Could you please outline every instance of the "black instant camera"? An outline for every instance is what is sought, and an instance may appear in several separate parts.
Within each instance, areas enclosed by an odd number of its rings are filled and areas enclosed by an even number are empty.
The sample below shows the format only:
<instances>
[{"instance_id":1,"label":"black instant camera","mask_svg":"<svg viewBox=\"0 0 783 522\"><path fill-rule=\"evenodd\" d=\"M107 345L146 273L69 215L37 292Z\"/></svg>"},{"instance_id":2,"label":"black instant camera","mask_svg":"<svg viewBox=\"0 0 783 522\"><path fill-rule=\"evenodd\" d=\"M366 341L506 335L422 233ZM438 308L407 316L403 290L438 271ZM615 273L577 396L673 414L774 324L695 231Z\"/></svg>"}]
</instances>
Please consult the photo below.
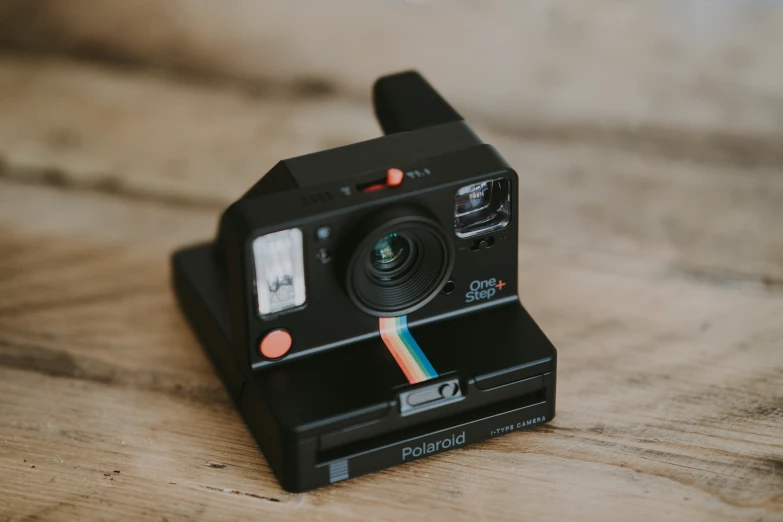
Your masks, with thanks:
<instances>
[{"instance_id":1,"label":"black instant camera","mask_svg":"<svg viewBox=\"0 0 783 522\"><path fill-rule=\"evenodd\" d=\"M551 420L555 412L556 350L518 301L517 256L518 176L492 146L482 143L452 107L417 73L408 72L380 78L372 90L376 114L385 137L281 161L222 215L217 241L182 249L173 255L173 280L179 303L284 489L304 491Z\"/></svg>"}]
</instances>

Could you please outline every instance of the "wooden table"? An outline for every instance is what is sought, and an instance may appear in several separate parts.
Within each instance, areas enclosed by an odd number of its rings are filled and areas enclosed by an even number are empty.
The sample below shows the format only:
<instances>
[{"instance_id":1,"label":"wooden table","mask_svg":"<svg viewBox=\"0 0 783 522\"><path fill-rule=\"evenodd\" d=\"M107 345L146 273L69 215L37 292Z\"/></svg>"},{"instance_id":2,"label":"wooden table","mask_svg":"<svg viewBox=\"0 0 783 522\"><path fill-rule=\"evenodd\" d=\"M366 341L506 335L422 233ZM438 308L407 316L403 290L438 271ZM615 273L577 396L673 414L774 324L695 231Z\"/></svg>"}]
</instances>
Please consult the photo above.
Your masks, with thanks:
<instances>
[{"instance_id":1,"label":"wooden table","mask_svg":"<svg viewBox=\"0 0 783 522\"><path fill-rule=\"evenodd\" d=\"M168 257L178 246L213 236L219 212L280 158L373 137L378 132L365 101L317 92L246 91L231 83L190 81L164 73L62 60L1 55L0 60L0 520L146 519L151 520L421 520L783 520L783 145L762 135L693 132L681 129L533 126L505 131L476 125L484 138L497 146L520 172L520 295L528 308L559 349L558 408L554 422L304 494L289 494L280 488L179 311L170 287Z\"/></svg>"}]
</instances>

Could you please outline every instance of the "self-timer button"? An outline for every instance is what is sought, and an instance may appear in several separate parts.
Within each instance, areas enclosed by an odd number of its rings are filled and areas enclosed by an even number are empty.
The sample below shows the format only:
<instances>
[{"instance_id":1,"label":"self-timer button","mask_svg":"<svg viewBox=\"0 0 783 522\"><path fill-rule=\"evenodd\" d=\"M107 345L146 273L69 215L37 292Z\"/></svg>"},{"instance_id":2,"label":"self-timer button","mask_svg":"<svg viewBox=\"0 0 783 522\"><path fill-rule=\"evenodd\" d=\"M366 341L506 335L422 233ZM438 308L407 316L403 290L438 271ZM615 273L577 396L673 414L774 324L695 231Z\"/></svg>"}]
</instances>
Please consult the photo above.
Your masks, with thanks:
<instances>
[{"instance_id":1,"label":"self-timer button","mask_svg":"<svg viewBox=\"0 0 783 522\"><path fill-rule=\"evenodd\" d=\"M282 357L290 350L292 343L292 338L290 333L284 329L277 329L266 334L260 342L260 351L263 356L269 359L276 359Z\"/></svg>"}]
</instances>

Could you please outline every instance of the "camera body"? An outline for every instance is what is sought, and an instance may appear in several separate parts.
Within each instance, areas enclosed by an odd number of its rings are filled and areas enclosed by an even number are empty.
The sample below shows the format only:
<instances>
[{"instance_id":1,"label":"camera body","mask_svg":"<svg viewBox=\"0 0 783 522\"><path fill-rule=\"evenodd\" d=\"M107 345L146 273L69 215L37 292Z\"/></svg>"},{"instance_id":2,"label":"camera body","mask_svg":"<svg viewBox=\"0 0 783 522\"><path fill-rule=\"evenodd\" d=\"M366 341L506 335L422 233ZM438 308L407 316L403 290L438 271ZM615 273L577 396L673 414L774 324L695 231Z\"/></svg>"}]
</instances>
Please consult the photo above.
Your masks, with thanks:
<instances>
[{"instance_id":1,"label":"camera body","mask_svg":"<svg viewBox=\"0 0 783 522\"><path fill-rule=\"evenodd\" d=\"M173 256L174 282L179 302L277 476L287 490L301 491L552 419L554 412L556 351L519 302L517 291L518 176L492 146L482 143L460 117L419 74L410 72L380 78L373 90L376 114L386 135L376 139L281 161L221 216L217 241L184 249Z\"/></svg>"}]
</instances>

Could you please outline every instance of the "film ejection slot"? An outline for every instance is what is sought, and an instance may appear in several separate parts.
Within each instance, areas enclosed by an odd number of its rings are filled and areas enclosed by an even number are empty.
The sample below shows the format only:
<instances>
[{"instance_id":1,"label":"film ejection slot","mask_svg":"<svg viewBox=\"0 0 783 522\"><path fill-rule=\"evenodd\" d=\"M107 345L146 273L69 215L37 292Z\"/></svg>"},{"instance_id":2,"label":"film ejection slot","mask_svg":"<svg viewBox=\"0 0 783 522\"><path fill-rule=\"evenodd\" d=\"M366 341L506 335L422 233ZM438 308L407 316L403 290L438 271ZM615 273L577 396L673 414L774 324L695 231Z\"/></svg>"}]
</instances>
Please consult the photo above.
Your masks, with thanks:
<instances>
[{"instance_id":1,"label":"film ejection slot","mask_svg":"<svg viewBox=\"0 0 783 522\"><path fill-rule=\"evenodd\" d=\"M443 381L424 387L401 393L399 397L400 411L403 416L428 410L462 400L464 397L459 383L459 379L455 378L447 381Z\"/></svg>"}]
</instances>

